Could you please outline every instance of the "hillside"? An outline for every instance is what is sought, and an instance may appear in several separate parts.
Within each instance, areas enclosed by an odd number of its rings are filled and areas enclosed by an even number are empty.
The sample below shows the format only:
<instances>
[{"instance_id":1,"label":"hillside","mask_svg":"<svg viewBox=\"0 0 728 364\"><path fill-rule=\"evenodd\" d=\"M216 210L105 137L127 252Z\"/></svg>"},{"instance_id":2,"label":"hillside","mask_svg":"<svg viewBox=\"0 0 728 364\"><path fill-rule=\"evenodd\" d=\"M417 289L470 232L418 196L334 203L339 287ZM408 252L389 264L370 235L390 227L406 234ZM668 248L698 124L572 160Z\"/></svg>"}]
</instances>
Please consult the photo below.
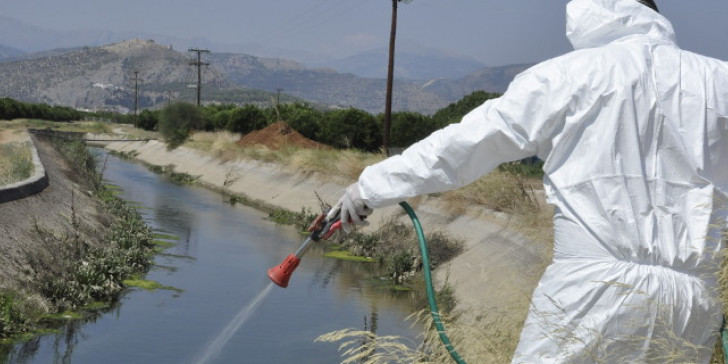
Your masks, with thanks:
<instances>
[{"instance_id":1,"label":"hillside","mask_svg":"<svg viewBox=\"0 0 728 364\"><path fill-rule=\"evenodd\" d=\"M45 53L14 62L0 63L0 76L4 81L0 86L0 95L17 99L21 101L64 105L79 108L97 109L102 108L119 109L123 108L132 109L134 102L134 72L138 71L142 89L139 100L139 107L148 107L168 100L168 89L173 91L173 98L179 95L179 89L193 80L192 70L188 63L188 59L178 52L150 41L133 40L101 47L88 47ZM205 76L208 81L223 84L225 77L214 70L207 70Z\"/></svg>"},{"instance_id":2,"label":"hillside","mask_svg":"<svg viewBox=\"0 0 728 364\"><path fill-rule=\"evenodd\" d=\"M466 95L479 90L483 90L489 92L503 93L516 75L522 72L532 65L507 65L509 66L492 67L484 68L469 75L458 79L439 79L428 82L423 85L426 90L435 94L442 98L451 98L457 95Z\"/></svg>"},{"instance_id":3,"label":"hillside","mask_svg":"<svg viewBox=\"0 0 728 364\"><path fill-rule=\"evenodd\" d=\"M333 107L345 108L351 106L375 113L383 111L386 83L384 79L361 78L351 74L343 74L331 69L315 69L307 68L295 62L281 59L261 58L248 55L216 53L209 55L210 63L227 75L233 83L241 86L273 92L280 88L287 94L302 99L315 101ZM433 113L440 108L447 105L450 101L425 90L416 83L397 80L394 85L393 109Z\"/></svg>"},{"instance_id":4,"label":"hillside","mask_svg":"<svg viewBox=\"0 0 728 364\"><path fill-rule=\"evenodd\" d=\"M0 62L4 60L19 56L23 54L24 53L20 50L11 47L0 44Z\"/></svg>"},{"instance_id":5,"label":"hillside","mask_svg":"<svg viewBox=\"0 0 728 364\"><path fill-rule=\"evenodd\" d=\"M132 111L134 106L135 85L134 76L137 71L139 92L138 108L162 107L171 99L193 102L196 98L195 89L197 74L195 67L190 64L193 54L148 40L136 39L99 47L70 48L23 55L20 59L0 63L0 76L4 81L0 86L0 97L10 97L21 101L61 105L93 110ZM241 54L212 52L203 54L203 61L210 64L202 69L204 102L268 104L281 91L281 102L304 100L324 107L339 108L354 107L373 113L380 113L384 110L386 82L383 78L365 78L324 68L308 68L294 61L276 58L264 58ZM521 66L497 68L487 68L472 75L455 80L445 78L422 83L395 79L393 111L414 111L426 114L431 114L475 90L502 91Z\"/></svg>"}]
</instances>

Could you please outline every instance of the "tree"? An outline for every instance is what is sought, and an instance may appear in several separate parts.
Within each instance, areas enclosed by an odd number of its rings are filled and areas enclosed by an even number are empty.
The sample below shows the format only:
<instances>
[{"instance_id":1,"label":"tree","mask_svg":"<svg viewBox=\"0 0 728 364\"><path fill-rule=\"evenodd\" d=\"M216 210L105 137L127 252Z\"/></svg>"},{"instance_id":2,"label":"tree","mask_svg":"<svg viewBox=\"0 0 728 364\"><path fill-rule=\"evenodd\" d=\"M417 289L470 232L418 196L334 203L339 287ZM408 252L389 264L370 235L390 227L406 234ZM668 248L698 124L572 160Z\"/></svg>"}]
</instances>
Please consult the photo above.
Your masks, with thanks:
<instances>
[{"instance_id":1,"label":"tree","mask_svg":"<svg viewBox=\"0 0 728 364\"><path fill-rule=\"evenodd\" d=\"M266 126L267 120L265 115L259 108L254 105L245 105L245 106L238 108L232 110L228 124L227 129L233 132L245 134L255 130L261 129Z\"/></svg>"},{"instance_id":2,"label":"tree","mask_svg":"<svg viewBox=\"0 0 728 364\"><path fill-rule=\"evenodd\" d=\"M306 103L298 103L284 104L279 106L281 117L286 122L295 130L309 139L318 140L321 123L323 117L322 113Z\"/></svg>"},{"instance_id":3,"label":"tree","mask_svg":"<svg viewBox=\"0 0 728 364\"><path fill-rule=\"evenodd\" d=\"M392 146L405 148L424 138L433 132L438 129L430 117L414 112L399 112L392 115L391 126L391 137L390 142Z\"/></svg>"},{"instance_id":4,"label":"tree","mask_svg":"<svg viewBox=\"0 0 728 364\"><path fill-rule=\"evenodd\" d=\"M378 123L375 117L364 111L353 108L334 111L325 114L325 120L322 124L318 140L324 143L337 148L354 148L367 151L375 151L379 149L381 131Z\"/></svg>"},{"instance_id":5,"label":"tree","mask_svg":"<svg viewBox=\"0 0 728 364\"><path fill-rule=\"evenodd\" d=\"M203 116L199 108L191 104L182 102L178 102L170 105L162 109L159 120L159 130L167 144L167 149L171 150L176 148L186 141L191 131L199 128L203 121Z\"/></svg>"},{"instance_id":6,"label":"tree","mask_svg":"<svg viewBox=\"0 0 728 364\"><path fill-rule=\"evenodd\" d=\"M455 103L453 103L444 108L437 111L432 117L434 124L437 128L441 128L455 122L459 122L468 112L481 105L487 100L500 97L502 95L495 93L490 93L483 91L475 91Z\"/></svg>"},{"instance_id":7,"label":"tree","mask_svg":"<svg viewBox=\"0 0 728 364\"><path fill-rule=\"evenodd\" d=\"M145 109L139 115L137 121L140 128L147 130L156 130L159 119L158 112L153 112L149 110Z\"/></svg>"}]
</instances>

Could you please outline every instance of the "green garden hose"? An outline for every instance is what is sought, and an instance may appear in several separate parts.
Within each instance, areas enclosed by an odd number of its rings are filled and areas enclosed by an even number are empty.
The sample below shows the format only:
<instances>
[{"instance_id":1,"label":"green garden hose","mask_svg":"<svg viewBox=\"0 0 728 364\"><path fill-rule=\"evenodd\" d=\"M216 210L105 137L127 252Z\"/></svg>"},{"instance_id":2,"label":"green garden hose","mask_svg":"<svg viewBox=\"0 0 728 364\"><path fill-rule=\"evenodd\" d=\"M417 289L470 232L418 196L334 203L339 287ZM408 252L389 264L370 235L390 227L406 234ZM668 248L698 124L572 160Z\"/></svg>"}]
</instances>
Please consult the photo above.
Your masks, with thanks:
<instances>
[{"instance_id":1,"label":"green garden hose","mask_svg":"<svg viewBox=\"0 0 728 364\"><path fill-rule=\"evenodd\" d=\"M459 355L451 343L446 333L444 326L441 321L435 298L435 294L432 282L430 267L429 256L426 241L423 230L418 218L410 205L405 202L398 203L407 213L412 220L418 239L422 257L423 270L425 279L427 295L432 317L440 338L450 355L456 363L465 364L465 362Z\"/></svg>"}]
</instances>

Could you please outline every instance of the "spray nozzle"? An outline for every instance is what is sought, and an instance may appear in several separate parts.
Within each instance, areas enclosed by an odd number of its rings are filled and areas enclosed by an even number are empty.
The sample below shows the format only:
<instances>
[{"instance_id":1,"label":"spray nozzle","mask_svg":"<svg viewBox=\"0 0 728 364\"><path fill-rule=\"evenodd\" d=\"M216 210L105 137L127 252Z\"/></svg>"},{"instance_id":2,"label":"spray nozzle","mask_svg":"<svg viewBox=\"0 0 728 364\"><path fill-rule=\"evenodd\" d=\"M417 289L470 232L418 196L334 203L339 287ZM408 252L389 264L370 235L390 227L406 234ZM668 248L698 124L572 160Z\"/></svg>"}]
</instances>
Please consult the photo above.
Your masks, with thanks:
<instances>
[{"instance_id":1,"label":"spray nozzle","mask_svg":"<svg viewBox=\"0 0 728 364\"><path fill-rule=\"evenodd\" d=\"M291 254L280 264L271 268L267 272L269 277L274 283L283 288L287 287L290 277L300 262L300 258L304 255L312 242L317 242L321 240L325 240L331 237L335 231L341 229L341 221L337 219L330 221L325 220L326 214L322 214L316 217L307 230L311 233L299 248L295 254Z\"/></svg>"}]
</instances>

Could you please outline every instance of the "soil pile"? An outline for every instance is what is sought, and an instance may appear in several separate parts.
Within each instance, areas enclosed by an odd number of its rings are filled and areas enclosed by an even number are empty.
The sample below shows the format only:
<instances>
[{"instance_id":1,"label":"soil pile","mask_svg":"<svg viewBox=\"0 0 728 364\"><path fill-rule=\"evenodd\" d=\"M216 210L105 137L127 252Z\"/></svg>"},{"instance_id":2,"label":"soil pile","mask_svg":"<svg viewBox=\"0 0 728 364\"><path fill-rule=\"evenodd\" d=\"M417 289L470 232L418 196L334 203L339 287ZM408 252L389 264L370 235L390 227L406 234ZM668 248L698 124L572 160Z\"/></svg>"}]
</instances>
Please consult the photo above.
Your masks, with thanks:
<instances>
[{"instance_id":1,"label":"soil pile","mask_svg":"<svg viewBox=\"0 0 728 364\"><path fill-rule=\"evenodd\" d=\"M251 132L243 136L237 143L239 146L248 147L258 145L262 145L274 150L287 146L291 146L300 148L315 149L330 149L330 147L320 143L316 142L305 137L284 122L277 122L263 129Z\"/></svg>"}]
</instances>

